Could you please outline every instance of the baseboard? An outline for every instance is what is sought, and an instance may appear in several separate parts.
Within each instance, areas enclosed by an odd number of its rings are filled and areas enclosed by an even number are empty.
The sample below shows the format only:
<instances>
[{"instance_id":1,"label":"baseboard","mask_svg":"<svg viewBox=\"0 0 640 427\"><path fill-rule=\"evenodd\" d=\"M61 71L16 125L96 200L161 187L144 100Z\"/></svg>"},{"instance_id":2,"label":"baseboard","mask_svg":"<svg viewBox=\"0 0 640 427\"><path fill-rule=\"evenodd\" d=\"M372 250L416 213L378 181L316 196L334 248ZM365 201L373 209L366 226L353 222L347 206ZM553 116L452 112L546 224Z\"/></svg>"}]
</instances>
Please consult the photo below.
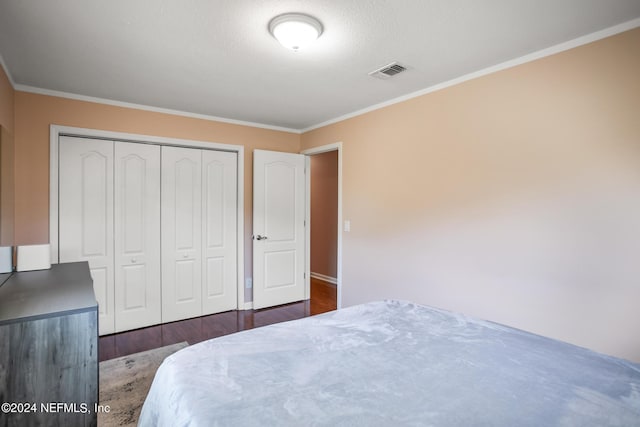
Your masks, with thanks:
<instances>
[{"instance_id":1,"label":"baseboard","mask_svg":"<svg viewBox=\"0 0 640 427\"><path fill-rule=\"evenodd\" d=\"M321 274L320 273L310 272L310 277L313 278L327 282L332 284L337 285L337 280L336 278Z\"/></svg>"}]
</instances>

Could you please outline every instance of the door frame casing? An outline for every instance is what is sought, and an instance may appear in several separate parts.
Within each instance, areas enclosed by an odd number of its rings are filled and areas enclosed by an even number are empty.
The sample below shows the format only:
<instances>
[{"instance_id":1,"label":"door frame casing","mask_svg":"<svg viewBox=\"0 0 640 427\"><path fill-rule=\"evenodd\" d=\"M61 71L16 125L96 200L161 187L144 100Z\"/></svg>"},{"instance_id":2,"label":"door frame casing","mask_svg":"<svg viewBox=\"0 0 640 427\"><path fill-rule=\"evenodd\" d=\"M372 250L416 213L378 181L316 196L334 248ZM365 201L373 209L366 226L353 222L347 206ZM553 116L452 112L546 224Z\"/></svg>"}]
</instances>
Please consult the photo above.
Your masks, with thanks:
<instances>
[{"instance_id":1,"label":"door frame casing","mask_svg":"<svg viewBox=\"0 0 640 427\"><path fill-rule=\"evenodd\" d=\"M59 136L66 136L113 140L128 142L206 149L233 152L237 153L237 276L237 310L245 310L250 303L245 303L244 284L245 280L244 265L244 146L197 140L184 139L138 134L66 126L51 124L50 129L50 165L49 184L50 188L49 197L49 240L51 251L51 263L59 263L58 245L59 241L59 215L58 208L59 184L58 180L59 170Z\"/></svg>"},{"instance_id":2,"label":"door frame casing","mask_svg":"<svg viewBox=\"0 0 640 427\"><path fill-rule=\"evenodd\" d=\"M343 232L343 218L342 187L343 178L342 175L342 141L303 150L299 153L306 155L306 160L307 172L305 176L306 194L306 216L305 220L308 225L305 230L306 234L305 251L305 263L306 289L309 293L306 298L310 297L310 233L311 229L310 214L311 173L310 172L310 156L332 151L337 151L338 157L338 192L337 245L337 267L336 271L337 291L337 309L342 308L342 254Z\"/></svg>"}]
</instances>

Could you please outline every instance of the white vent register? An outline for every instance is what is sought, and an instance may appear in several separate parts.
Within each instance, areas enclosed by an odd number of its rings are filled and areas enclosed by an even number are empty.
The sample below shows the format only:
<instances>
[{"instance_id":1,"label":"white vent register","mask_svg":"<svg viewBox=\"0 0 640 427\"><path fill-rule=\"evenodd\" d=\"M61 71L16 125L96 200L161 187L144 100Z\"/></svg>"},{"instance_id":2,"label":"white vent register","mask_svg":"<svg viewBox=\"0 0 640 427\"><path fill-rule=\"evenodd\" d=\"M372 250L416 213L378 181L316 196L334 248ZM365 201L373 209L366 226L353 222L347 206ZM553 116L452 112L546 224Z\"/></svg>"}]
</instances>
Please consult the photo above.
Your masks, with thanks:
<instances>
[{"instance_id":1,"label":"white vent register","mask_svg":"<svg viewBox=\"0 0 640 427\"><path fill-rule=\"evenodd\" d=\"M406 67L396 62L391 63L386 65L369 73L370 76L383 79L387 79L396 75L402 72L406 71Z\"/></svg>"}]
</instances>

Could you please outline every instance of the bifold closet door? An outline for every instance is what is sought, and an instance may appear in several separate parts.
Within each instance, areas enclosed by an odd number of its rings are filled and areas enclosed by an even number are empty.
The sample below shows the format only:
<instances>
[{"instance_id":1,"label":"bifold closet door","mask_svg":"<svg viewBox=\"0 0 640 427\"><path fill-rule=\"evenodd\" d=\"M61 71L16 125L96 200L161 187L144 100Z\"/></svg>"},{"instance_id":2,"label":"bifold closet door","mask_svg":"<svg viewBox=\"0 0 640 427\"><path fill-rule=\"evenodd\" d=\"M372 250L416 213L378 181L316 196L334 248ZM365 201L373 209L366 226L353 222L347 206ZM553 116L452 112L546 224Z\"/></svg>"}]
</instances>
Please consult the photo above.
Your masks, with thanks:
<instances>
[{"instance_id":1,"label":"bifold closet door","mask_svg":"<svg viewBox=\"0 0 640 427\"><path fill-rule=\"evenodd\" d=\"M115 225L115 328L117 332L158 324L161 320L160 207L160 146L153 145L115 141L114 201Z\"/></svg>"},{"instance_id":2,"label":"bifold closet door","mask_svg":"<svg viewBox=\"0 0 640 427\"><path fill-rule=\"evenodd\" d=\"M59 262L89 261L99 307L100 335L123 331L237 308L237 153L73 137L59 137Z\"/></svg>"},{"instance_id":3,"label":"bifold closet door","mask_svg":"<svg viewBox=\"0 0 640 427\"><path fill-rule=\"evenodd\" d=\"M162 321L166 322L236 309L237 305L237 153L162 146Z\"/></svg>"},{"instance_id":4,"label":"bifold closet door","mask_svg":"<svg viewBox=\"0 0 640 427\"><path fill-rule=\"evenodd\" d=\"M71 137L59 137L59 262L63 263L67 262L88 261L99 307L99 334L103 335L115 332L114 313L114 267L113 248L114 242L113 199L113 141Z\"/></svg>"},{"instance_id":5,"label":"bifold closet door","mask_svg":"<svg viewBox=\"0 0 640 427\"><path fill-rule=\"evenodd\" d=\"M161 210L162 236L162 322L168 322L198 316L202 314L202 219L201 150L175 147L162 147L162 183L161 187L162 206Z\"/></svg>"},{"instance_id":6,"label":"bifold closet door","mask_svg":"<svg viewBox=\"0 0 640 427\"><path fill-rule=\"evenodd\" d=\"M202 168L203 244L203 252L202 275L203 279L202 294L202 315L237 309L237 303L237 192L237 153L202 150Z\"/></svg>"}]
</instances>

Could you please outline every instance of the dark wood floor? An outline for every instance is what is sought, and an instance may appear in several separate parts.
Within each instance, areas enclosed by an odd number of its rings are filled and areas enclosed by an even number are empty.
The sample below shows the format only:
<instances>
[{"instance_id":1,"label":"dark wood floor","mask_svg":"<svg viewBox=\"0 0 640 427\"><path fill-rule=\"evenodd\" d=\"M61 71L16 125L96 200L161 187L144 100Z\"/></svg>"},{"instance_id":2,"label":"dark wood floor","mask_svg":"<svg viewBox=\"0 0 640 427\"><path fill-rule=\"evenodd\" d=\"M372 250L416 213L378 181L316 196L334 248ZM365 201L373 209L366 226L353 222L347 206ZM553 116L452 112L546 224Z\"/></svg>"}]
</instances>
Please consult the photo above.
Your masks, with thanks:
<instances>
[{"instance_id":1,"label":"dark wood floor","mask_svg":"<svg viewBox=\"0 0 640 427\"><path fill-rule=\"evenodd\" d=\"M259 310L232 311L169 323L100 337L99 342L99 360L102 361L185 341L191 344L228 334L280 322L302 318L336 309L337 294L335 285L311 278L311 296L310 300Z\"/></svg>"}]
</instances>

